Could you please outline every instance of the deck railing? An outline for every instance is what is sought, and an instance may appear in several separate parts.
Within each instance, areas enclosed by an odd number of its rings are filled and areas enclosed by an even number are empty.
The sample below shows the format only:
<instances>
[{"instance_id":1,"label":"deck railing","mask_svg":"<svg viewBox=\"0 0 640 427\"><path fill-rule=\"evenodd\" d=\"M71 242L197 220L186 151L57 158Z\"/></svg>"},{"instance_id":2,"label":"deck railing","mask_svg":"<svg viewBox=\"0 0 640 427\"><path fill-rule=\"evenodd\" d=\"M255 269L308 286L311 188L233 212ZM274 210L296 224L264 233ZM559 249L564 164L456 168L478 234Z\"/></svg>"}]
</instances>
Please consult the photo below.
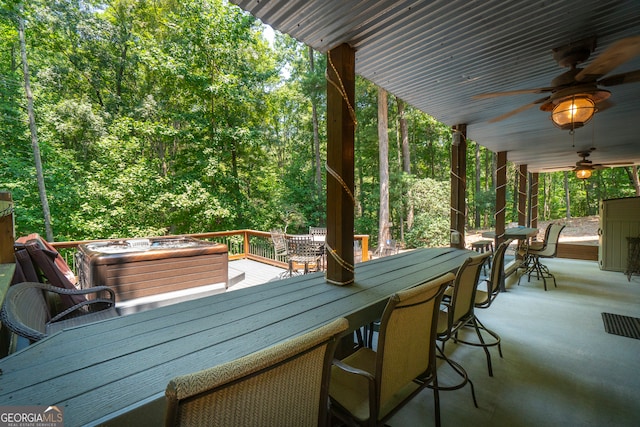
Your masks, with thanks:
<instances>
[{"instance_id":1,"label":"deck railing","mask_svg":"<svg viewBox=\"0 0 640 427\"><path fill-rule=\"evenodd\" d=\"M248 259L262 262L284 268L288 267L283 257L276 257L270 233L261 231L244 229L246 230L239 230L190 234L180 235L228 245L229 260ZM108 239L103 240L94 240L59 242L50 242L61 254L69 266L75 271L74 259L79 245L84 244L122 239ZM368 261L369 257L368 241L369 235L354 235L354 241L355 255L356 261ZM178 237L176 236L159 236L163 237Z\"/></svg>"}]
</instances>

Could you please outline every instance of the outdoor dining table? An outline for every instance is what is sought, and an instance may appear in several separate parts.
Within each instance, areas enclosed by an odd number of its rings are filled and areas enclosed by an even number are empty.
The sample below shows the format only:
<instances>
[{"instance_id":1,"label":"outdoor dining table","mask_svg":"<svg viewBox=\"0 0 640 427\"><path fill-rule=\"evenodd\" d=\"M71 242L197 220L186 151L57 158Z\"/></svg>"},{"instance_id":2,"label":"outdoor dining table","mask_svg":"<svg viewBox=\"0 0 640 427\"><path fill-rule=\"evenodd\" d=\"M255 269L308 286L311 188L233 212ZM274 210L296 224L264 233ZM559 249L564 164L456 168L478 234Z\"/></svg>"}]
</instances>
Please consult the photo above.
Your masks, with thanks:
<instances>
[{"instance_id":1,"label":"outdoor dining table","mask_svg":"<svg viewBox=\"0 0 640 427\"><path fill-rule=\"evenodd\" d=\"M171 378L200 370L235 359L314 329L339 317L345 317L349 320L350 332L377 319L383 310L389 296L396 292L436 278L459 267L473 251L449 248L430 248L416 250L360 264L356 267L354 284L342 287L328 284L321 272L299 276L138 313L64 330L48 337L0 361L0 406L33 405L55 405L64 411L65 425L162 425L165 409L164 389Z\"/></svg>"},{"instance_id":2,"label":"outdoor dining table","mask_svg":"<svg viewBox=\"0 0 640 427\"><path fill-rule=\"evenodd\" d=\"M504 236L505 239L516 239L524 241L528 239L537 235L539 229L527 227L518 226L516 227L510 227L505 229ZM495 231L488 231L481 233L483 237L495 238L496 236Z\"/></svg>"},{"instance_id":3,"label":"outdoor dining table","mask_svg":"<svg viewBox=\"0 0 640 427\"><path fill-rule=\"evenodd\" d=\"M526 268L529 262L528 250L529 246L529 239L537 235L539 229L530 227L519 226L515 227L510 227L505 229L504 234L504 239L514 239L518 240L518 249L517 253L522 259L522 263L516 268ZM482 236L495 239L496 235L495 231L482 232ZM503 274L500 281L500 289L502 292L506 292L505 279Z\"/></svg>"}]
</instances>

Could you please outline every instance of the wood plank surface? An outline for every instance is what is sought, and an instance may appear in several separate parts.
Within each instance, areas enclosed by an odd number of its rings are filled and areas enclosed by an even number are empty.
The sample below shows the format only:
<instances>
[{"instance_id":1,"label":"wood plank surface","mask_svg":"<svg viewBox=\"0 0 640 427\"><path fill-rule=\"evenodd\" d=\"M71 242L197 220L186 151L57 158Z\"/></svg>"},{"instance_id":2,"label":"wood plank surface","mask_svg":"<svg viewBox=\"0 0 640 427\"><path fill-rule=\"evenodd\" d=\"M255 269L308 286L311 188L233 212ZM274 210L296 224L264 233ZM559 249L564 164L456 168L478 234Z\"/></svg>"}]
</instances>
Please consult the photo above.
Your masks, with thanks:
<instances>
[{"instance_id":1,"label":"wood plank surface","mask_svg":"<svg viewBox=\"0 0 640 427\"><path fill-rule=\"evenodd\" d=\"M145 416L161 421L165 386L174 376L196 371L237 358L316 328L342 316L349 318L351 330L378 318L391 294L456 270L473 251L438 248L412 251L364 263L357 267L355 284L343 287L327 284L322 273L305 275L190 301L62 331L31 346L24 351L1 360L2 382L0 389L0 405L61 405L65 407L65 421L70 425L91 424L132 410L131 417Z\"/></svg>"}]
</instances>

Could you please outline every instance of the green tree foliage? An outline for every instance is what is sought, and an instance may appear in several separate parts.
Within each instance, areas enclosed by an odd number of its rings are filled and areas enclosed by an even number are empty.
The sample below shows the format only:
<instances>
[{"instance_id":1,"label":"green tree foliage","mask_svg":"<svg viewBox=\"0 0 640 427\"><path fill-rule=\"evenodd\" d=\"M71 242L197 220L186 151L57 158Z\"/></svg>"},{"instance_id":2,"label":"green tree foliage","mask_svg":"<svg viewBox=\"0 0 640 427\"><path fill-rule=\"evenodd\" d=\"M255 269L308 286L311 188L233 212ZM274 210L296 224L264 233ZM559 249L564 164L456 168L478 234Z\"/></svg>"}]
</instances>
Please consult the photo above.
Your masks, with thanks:
<instances>
[{"instance_id":1,"label":"green tree foliage","mask_svg":"<svg viewBox=\"0 0 640 427\"><path fill-rule=\"evenodd\" d=\"M289 37L277 33L273 42L264 38L262 23L224 0L35 0L24 3L28 55L45 179L56 240L143 236L250 228L265 230L278 227L293 233L305 232L308 226L326 224L326 197L317 188L311 99L316 101L322 168L326 158L326 57L316 52L312 72L307 48ZM401 172L396 102L389 102L390 213L393 239L404 238L406 246L439 245L448 242L451 129L431 117L408 106L405 111L411 154L411 176ZM16 205L16 234L43 233L44 228L29 135L15 15L19 1L0 0L0 190L11 191ZM377 236L379 196L377 118L377 87L359 77L356 82L355 233ZM569 176L572 217L596 213L599 199L634 195L627 170L600 170L586 183ZM475 162L473 142L469 140L467 193L470 212L480 210L483 226L492 227L494 206L493 153L481 147L480 193L475 193ZM540 174L540 219L565 216L562 174ZM406 228L402 199L409 193L415 205L415 223L413 229ZM507 218L513 218L514 167L509 169ZM321 185L326 188L326 172Z\"/></svg>"},{"instance_id":2,"label":"green tree foliage","mask_svg":"<svg viewBox=\"0 0 640 427\"><path fill-rule=\"evenodd\" d=\"M408 193L410 200L414 203L415 215L415 225L405 234L407 247L440 246L447 245L449 240L450 220L450 182L440 181L430 178L408 180Z\"/></svg>"}]
</instances>

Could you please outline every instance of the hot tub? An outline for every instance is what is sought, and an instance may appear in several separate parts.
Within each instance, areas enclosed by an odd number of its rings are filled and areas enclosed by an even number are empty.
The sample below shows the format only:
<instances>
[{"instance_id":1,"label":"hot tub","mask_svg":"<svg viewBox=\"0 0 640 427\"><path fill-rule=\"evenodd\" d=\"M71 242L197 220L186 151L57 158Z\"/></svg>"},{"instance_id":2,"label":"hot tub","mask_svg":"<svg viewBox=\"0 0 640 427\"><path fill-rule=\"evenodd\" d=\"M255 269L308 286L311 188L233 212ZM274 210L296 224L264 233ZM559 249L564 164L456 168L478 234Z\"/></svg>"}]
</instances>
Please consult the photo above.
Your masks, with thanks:
<instances>
[{"instance_id":1,"label":"hot tub","mask_svg":"<svg viewBox=\"0 0 640 427\"><path fill-rule=\"evenodd\" d=\"M168 238L133 239L85 244L80 245L76 257L76 268L81 288L96 286L108 286L114 289L119 306L145 304L167 299L174 302L199 292L208 291L208 293L225 291L228 286L228 250L227 245L207 242L187 237L167 237ZM152 306L166 305L156 303ZM127 300L134 303L124 304Z\"/></svg>"}]
</instances>

